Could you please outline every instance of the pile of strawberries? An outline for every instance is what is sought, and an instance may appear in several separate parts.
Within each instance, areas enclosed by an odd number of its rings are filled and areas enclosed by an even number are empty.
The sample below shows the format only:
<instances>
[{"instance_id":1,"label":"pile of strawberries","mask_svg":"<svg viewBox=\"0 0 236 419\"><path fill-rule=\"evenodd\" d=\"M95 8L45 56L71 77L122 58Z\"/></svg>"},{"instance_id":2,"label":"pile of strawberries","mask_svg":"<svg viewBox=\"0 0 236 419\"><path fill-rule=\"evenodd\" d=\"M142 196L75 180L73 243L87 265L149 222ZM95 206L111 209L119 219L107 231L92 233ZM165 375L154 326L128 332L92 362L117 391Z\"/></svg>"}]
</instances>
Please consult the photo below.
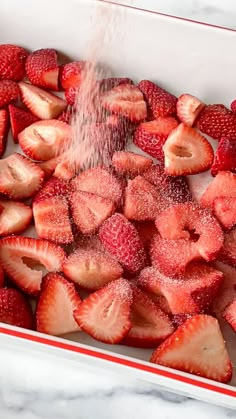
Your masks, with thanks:
<instances>
[{"instance_id":1,"label":"pile of strawberries","mask_svg":"<svg viewBox=\"0 0 236 419\"><path fill-rule=\"evenodd\" d=\"M236 153L236 117L234 102L230 111L223 105L206 105L188 93L177 98L149 80L143 80L136 86L131 79L110 78L98 80L91 64L80 61L59 65L56 50L43 49L30 53L20 46L0 45L0 149L3 156L10 124L13 139L22 150L0 159L0 321L54 335L61 335L82 330L95 339L108 344L120 344L144 348L155 348L150 361L226 383L232 379L232 367L219 324L228 323L236 332ZM92 71L94 75L87 104L83 108L84 123L92 151L110 158L109 164L82 169L83 156L77 155L71 121L80 111L80 92L87 74ZM209 185L198 200L194 199L189 188L188 176L211 170ZM130 140L145 153L124 151ZM63 99L48 90L65 92ZM218 147L215 153L212 146L214 139ZM36 309L32 310L32 301L36 300Z\"/></svg>"}]
</instances>

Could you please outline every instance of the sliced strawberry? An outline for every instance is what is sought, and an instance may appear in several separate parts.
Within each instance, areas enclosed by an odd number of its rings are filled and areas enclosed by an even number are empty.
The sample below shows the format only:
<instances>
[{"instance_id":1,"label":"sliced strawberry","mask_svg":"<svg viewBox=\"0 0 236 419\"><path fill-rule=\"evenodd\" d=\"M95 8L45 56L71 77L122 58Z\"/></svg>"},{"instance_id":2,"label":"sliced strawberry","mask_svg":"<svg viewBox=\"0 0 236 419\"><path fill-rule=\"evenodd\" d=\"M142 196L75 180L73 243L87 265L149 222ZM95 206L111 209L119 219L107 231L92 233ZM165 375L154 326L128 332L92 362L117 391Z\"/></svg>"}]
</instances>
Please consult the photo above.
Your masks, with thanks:
<instances>
[{"instance_id":1,"label":"sliced strawberry","mask_svg":"<svg viewBox=\"0 0 236 419\"><path fill-rule=\"evenodd\" d=\"M234 227L234 228L226 232L225 231L224 240L224 244L221 250L219 257L220 260L232 266L236 267L236 227Z\"/></svg>"},{"instance_id":2,"label":"sliced strawberry","mask_svg":"<svg viewBox=\"0 0 236 419\"><path fill-rule=\"evenodd\" d=\"M211 169L211 173L214 177L218 172L223 171L230 171L235 172L236 170L236 138L233 140L226 138L222 137L220 141L214 157L214 160Z\"/></svg>"},{"instance_id":3,"label":"sliced strawberry","mask_svg":"<svg viewBox=\"0 0 236 419\"><path fill-rule=\"evenodd\" d=\"M199 99L189 94L183 94L178 98L177 105L177 115L179 120L189 126L193 126L198 116L205 106L205 104Z\"/></svg>"},{"instance_id":4,"label":"sliced strawberry","mask_svg":"<svg viewBox=\"0 0 236 419\"><path fill-rule=\"evenodd\" d=\"M66 152L62 154L64 155L60 155L59 161L56 166L54 171L53 175L58 178L65 181L68 181L74 178L77 173L77 169L76 165L73 164L73 159L72 161L70 157Z\"/></svg>"},{"instance_id":5,"label":"sliced strawberry","mask_svg":"<svg viewBox=\"0 0 236 419\"><path fill-rule=\"evenodd\" d=\"M57 156L71 144L72 140L72 128L67 124L63 122L59 121L55 119L49 120L36 122L23 130L18 136L19 144L25 154L32 159L39 160L43 161L48 160Z\"/></svg>"},{"instance_id":6,"label":"sliced strawberry","mask_svg":"<svg viewBox=\"0 0 236 419\"><path fill-rule=\"evenodd\" d=\"M4 278L5 280L3 268L0 266L0 286L1 288L4 284ZM0 210L1 212L1 207Z\"/></svg>"},{"instance_id":7,"label":"sliced strawberry","mask_svg":"<svg viewBox=\"0 0 236 419\"><path fill-rule=\"evenodd\" d=\"M40 168L44 173L44 179L46 180L50 178L53 175L56 168L60 159L60 156L57 156L57 157L47 160L48 161L39 162L38 165Z\"/></svg>"},{"instance_id":8,"label":"sliced strawberry","mask_svg":"<svg viewBox=\"0 0 236 419\"><path fill-rule=\"evenodd\" d=\"M216 261L214 264L215 268L223 273L224 277L224 281L221 285L217 295L212 304L211 310L218 319L222 319L222 315L224 310L225 310L226 306L230 304L236 296L236 269L228 265L221 263L223 262Z\"/></svg>"},{"instance_id":9,"label":"sliced strawberry","mask_svg":"<svg viewBox=\"0 0 236 419\"><path fill-rule=\"evenodd\" d=\"M48 241L26 237L18 236L10 236L12 237L7 237L0 240L0 264L6 273L18 287L28 294L37 295L40 290L43 275L45 270L54 272L57 271L61 271L62 264L65 258L65 253L60 247L55 244Z\"/></svg>"},{"instance_id":10,"label":"sliced strawberry","mask_svg":"<svg viewBox=\"0 0 236 419\"><path fill-rule=\"evenodd\" d=\"M9 80L0 80L0 108L5 106L6 105L7 105L13 101L17 100L19 98L20 92L18 84L16 82Z\"/></svg>"},{"instance_id":11,"label":"sliced strawberry","mask_svg":"<svg viewBox=\"0 0 236 419\"><path fill-rule=\"evenodd\" d=\"M40 49L35 51L28 56L26 60L26 66L25 64L26 72L27 76L29 80L33 85L57 91L59 90L58 83L59 72L59 68L57 64L57 52L53 49L47 48L45 49Z\"/></svg>"},{"instance_id":12,"label":"sliced strawberry","mask_svg":"<svg viewBox=\"0 0 236 419\"><path fill-rule=\"evenodd\" d=\"M16 106L11 104L8 109L9 109L10 121L13 139L16 144L18 141L18 134L24 130L25 128L38 121L40 119L34 115L30 112L26 110L20 108Z\"/></svg>"},{"instance_id":13,"label":"sliced strawberry","mask_svg":"<svg viewBox=\"0 0 236 419\"><path fill-rule=\"evenodd\" d=\"M21 95L22 100L26 107L35 115L40 119L52 119L56 118L65 110L67 106L66 102L57 96L38 87L28 84L29 83L20 82L19 84Z\"/></svg>"},{"instance_id":14,"label":"sliced strawberry","mask_svg":"<svg viewBox=\"0 0 236 419\"><path fill-rule=\"evenodd\" d=\"M32 210L29 206L19 202L6 201L0 200L0 205L3 209L0 215L0 236L5 236L19 233L27 229L30 224L32 220Z\"/></svg>"},{"instance_id":15,"label":"sliced strawberry","mask_svg":"<svg viewBox=\"0 0 236 419\"><path fill-rule=\"evenodd\" d=\"M100 229L99 234L100 239L108 251L109 252L116 257L123 267L128 271L135 274L139 272L146 264L146 257L144 249L137 230L122 214L116 213L107 220L104 223Z\"/></svg>"},{"instance_id":16,"label":"sliced strawberry","mask_svg":"<svg viewBox=\"0 0 236 419\"><path fill-rule=\"evenodd\" d=\"M0 158L1 158L5 151L7 138L9 129L9 116L7 110L3 109L1 109L0 112Z\"/></svg>"},{"instance_id":17,"label":"sliced strawberry","mask_svg":"<svg viewBox=\"0 0 236 419\"><path fill-rule=\"evenodd\" d=\"M232 366L217 319L207 315L199 314L189 319L182 325L155 350L150 361L157 364L176 369L224 383L228 383L231 379L232 375Z\"/></svg>"},{"instance_id":18,"label":"sliced strawberry","mask_svg":"<svg viewBox=\"0 0 236 419\"><path fill-rule=\"evenodd\" d=\"M78 96L79 92L79 86L75 85L76 86L72 86L65 91L65 99L68 105L70 106L74 106L76 104L76 100Z\"/></svg>"},{"instance_id":19,"label":"sliced strawberry","mask_svg":"<svg viewBox=\"0 0 236 419\"><path fill-rule=\"evenodd\" d=\"M236 174L230 173L232 172L223 171L218 173L207 188L202 195L200 199L200 203L203 207L212 208L214 203L215 199L219 197L232 197L230 198L236 197Z\"/></svg>"},{"instance_id":20,"label":"sliced strawberry","mask_svg":"<svg viewBox=\"0 0 236 419\"><path fill-rule=\"evenodd\" d=\"M79 86L85 76L86 70L87 69L89 68L91 72L91 64L85 61L74 61L76 62L71 62L61 66L60 69L60 86L61 84L63 90L66 90L74 86Z\"/></svg>"},{"instance_id":21,"label":"sliced strawberry","mask_svg":"<svg viewBox=\"0 0 236 419\"><path fill-rule=\"evenodd\" d=\"M146 291L151 292L158 296L163 296L167 301L169 307L172 314L188 313L187 314L199 313L209 308L212 302L216 296L224 279L222 272L204 263L197 263L189 265L181 278L175 278L163 275L158 269L153 268L147 268L142 271L138 280L138 285Z\"/></svg>"},{"instance_id":22,"label":"sliced strawberry","mask_svg":"<svg viewBox=\"0 0 236 419\"><path fill-rule=\"evenodd\" d=\"M66 123L70 125L72 121L73 115L73 111L71 106L68 106L61 114L58 118L58 120Z\"/></svg>"},{"instance_id":23,"label":"sliced strawberry","mask_svg":"<svg viewBox=\"0 0 236 419\"><path fill-rule=\"evenodd\" d=\"M109 111L113 113L118 114L129 119L134 122L138 122L145 119L147 115L147 109L146 104L143 98L143 95L139 89L135 86L131 84L121 84L106 92L101 95L101 102L103 107Z\"/></svg>"},{"instance_id":24,"label":"sliced strawberry","mask_svg":"<svg viewBox=\"0 0 236 419\"><path fill-rule=\"evenodd\" d=\"M207 105L201 112L197 120L197 128L202 132L219 141L222 137L233 139L231 140L236 140L236 115L231 111L221 104L214 104L212 105Z\"/></svg>"},{"instance_id":25,"label":"sliced strawberry","mask_svg":"<svg viewBox=\"0 0 236 419\"><path fill-rule=\"evenodd\" d=\"M137 128L134 134L133 141L135 145L148 154L153 157L161 161L165 160L164 159L163 146L167 139L170 133L178 126L178 122L172 117L159 117L158 119L148 122L141 123Z\"/></svg>"},{"instance_id":26,"label":"sliced strawberry","mask_svg":"<svg viewBox=\"0 0 236 419\"><path fill-rule=\"evenodd\" d=\"M224 319L227 321L234 331L235 333L236 331L236 297L226 308L223 314Z\"/></svg>"},{"instance_id":27,"label":"sliced strawberry","mask_svg":"<svg viewBox=\"0 0 236 419\"><path fill-rule=\"evenodd\" d=\"M67 198L69 194L70 188L69 184L53 176L43 185L43 186L34 198L34 199L33 203L49 198L59 197L63 197Z\"/></svg>"},{"instance_id":28,"label":"sliced strawberry","mask_svg":"<svg viewBox=\"0 0 236 419\"><path fill-rule=\"evenodd\" d=\"M13 153L8 157L4 159L0 160L0 192L14 199L22 199L32 197L40 188L42 184L44 175L43 171L34 163L30 160L23 156L17 153Z\"/></svg>"},{"instance_id":29,"label":"sliced strawberry","mask_svg":"<svg viewBox=\"0 0 236 419\"><path fill-rule=\"evenodd\" d=\"M73 284L69 282L59 274L53 273L49 273L43 278L42 287L37 306L36 313L36 325L37 331L53 335L63 335L67 333L76 332L80 330L78 325L74 319L74 313L81 304L81 299Z\"/></svg>"},{"instance_id":30,"label":"sliced strawberry","mask_svg":"<svg viewBox=\"0 0 236 419\"><path fill-rule=\"evenodd\" d=\"M0 79L18 81L22 80L25 74L25 63L28 53L25 49L19 46L8 44L2 44L0 47Z\"/></svg>"},{"instance_id":31,"label":"sliced strawberry","mask_svg":"<svg viewBox=\"0 0 236 419\"><path fill-rule=\"evenodd\" d=\"M120 78L112 77L110 78L106 78L99 81L100 88L100 92L103 93L103 92L111 90L113 88L118 86L122 84L134 84L132 80L129 78Z\"/></svg>"},{"instance_id":32,"label":"sliced strawberry","mask_svg":"<svg viewBox=\"0 0 236 419\"><path fill-rule=\"evenodd\" d=\"M236 197L219 197L214 200L213 205L213 211L214 215L221 224L225 229L229 229L233 227L236 223Z\"/></svg>"},{"instance_id":33,"label":"sliced strawberry","mask_svg":"<svg viewBox=\"0 0 236 419\"><path fill-rule=\"evenodd\" d=\"M112 164L117 172L118 173L122 175L127 175L131 177L134 177L141 174L154 164L151 158L145 157L139 154L128 151L115 151L112 158Z\"/></svg>"},{"instance_id":34,"label":"sliced strawberry","mask_svg":"<svg viewBox=\"0 0 236 419\"><path fill-rule=\"evenodd\" d=\"M108 284L108 283L121 277L123 273L123 270L120 264L107 252L103 252L96 249L85 249L81 248L72 253L64 263L62 269L66 277L81 287L90 290L94 291Z\"/></svg>"},{"instance_id":35,"label":"sliced strawberry","mask_svg":"<svg viewBox=\"0 0 236 419\"><path fill-rule=\"evenodd\" d=\"M236 111L236 100L233 100L230 105L231 110L235 113Z\"/></svg>"},{"instance_id":36,"label":"sliced strawberry","mask_svg":"<svg viewBox=\"0 0 236 419\"><path fill-rule=\"evenodd\" d=\"M210 143L194 129L182 123L175 129L171 132L163 147L165 166L165 172L169 175L173 176L186 175L191 175L203 172L209 169L212 164L214 156L214 152Z\"/></svg>"},{"instance_id":37,"label":"sliced strawberry","mask_svg":"<svg viewBox=\"0 0 236 419\"><path fill-rule=\"evenodd\" d=\"M24 296L18 290L10 288L0 288L0 321L14 326L21 327L28 329L32 329L34 324L34 320L31 306Z\"/></svg>"},{"instance_id":38,"label":"sliced strawberry","mask_svg":"<svg viewBox=\"0 0 236 419\"><path fill-rule=\"evenodd\" d=\"M144 97L149 107L150 119L154 119L160 117L164 117L171 116L176 114L176 110L177 98L151 81L143 80L139 82L138 86L141 91L144 95Z\"/></svg>"},{"instance_id":39,"label":"sliced strawberry","mask_svg":"<svg viewBox=\"0 0 236 419\"><path fill-rule=\"evenodd\" d=\"M139 234L140 238L145 250L149 253L150 247L151 242L153 238L158 232L154 222L150 221L146 221L142 222L137 222L136 221L135 226Z\"/></svg>"},{"instance_id":40,"label":"sliced strawberry","mask_svg":"<svg viewBox=\"0 0 236 419\"><path fill-rule=\"evenodd\" d=\"M129 282L124 279L119 279L112 282L103 288L91 294L82 303L74 313L74 317L81 329L90 335L95 339L105 343L116 344L120 342L127 334L131 327L130 315L132 299L132 290Z\"/></svg>"}]
</instances>

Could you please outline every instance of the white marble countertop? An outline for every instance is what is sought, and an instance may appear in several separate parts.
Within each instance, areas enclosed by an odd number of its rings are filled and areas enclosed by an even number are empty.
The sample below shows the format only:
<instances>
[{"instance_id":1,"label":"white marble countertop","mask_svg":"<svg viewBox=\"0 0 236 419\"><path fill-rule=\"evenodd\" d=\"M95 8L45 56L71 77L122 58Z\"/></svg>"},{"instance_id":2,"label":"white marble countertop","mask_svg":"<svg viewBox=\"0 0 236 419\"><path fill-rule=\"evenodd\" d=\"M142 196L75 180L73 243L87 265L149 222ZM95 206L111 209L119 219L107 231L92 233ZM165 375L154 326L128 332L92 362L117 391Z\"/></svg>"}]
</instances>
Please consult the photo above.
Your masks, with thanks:
<instances>
[{"instance_id":1,"label":"white marble countertop","mask_svg":"<svg viewBox=\"0 0 236 419\"><path fill-rule=\"evenodd\" d=\"M36 357L26 353L19 353L13 348L0 348L0 418L5 419L119 419L129 419L133 417L137 419L181 419L211 419L236 418L236 411L226 409L160 391L153 385L147 383L129 380L129 377L114 376L105 371L101 374L96 374L86 367L80 368L66 366L58 359L54 360L45 356ZM236 29L236 0L183 0L115 0L118 2L173 15L179 16Z\"/></svg>"}]
</instances>

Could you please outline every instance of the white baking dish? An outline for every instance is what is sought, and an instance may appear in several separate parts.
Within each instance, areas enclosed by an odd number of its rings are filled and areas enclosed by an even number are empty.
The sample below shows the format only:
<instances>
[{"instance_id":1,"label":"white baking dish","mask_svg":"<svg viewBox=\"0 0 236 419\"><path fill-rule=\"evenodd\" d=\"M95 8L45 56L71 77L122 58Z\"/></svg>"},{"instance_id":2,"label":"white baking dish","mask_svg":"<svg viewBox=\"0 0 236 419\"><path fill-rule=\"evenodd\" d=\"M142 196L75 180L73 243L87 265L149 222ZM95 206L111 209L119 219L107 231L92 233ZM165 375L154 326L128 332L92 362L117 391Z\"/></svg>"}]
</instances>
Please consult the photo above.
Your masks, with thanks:
<instances>
[{"instance_id":1,"label":"white baking dish","mask_svg":"<svg viewBox=\"0 0 236 419\"><path fill-rule=\"evenodd\" d=\"M223 103L227 104L236 97L236 82L236 55L234 54L236 42L236 32L165 16L151 12L146 12L128 7L107 5L106 1L80 0L42 0L35 2L28 0L15 1L1 0L0 32L0 43L14 43L34 49L45 47L52 47L64 52L73 59L88 58L91 51L90 46L95 21L99 21L99 31L103 32L106 27L106 39L101 37L96 49L96 57L100 62L108 64L116 75L130 77L136 80L146 78L156 81L177 95L187 92L200 96L206 102ZM146 380L173 391L236 409L236 382L234 378L231 385L224 385L167 368L156 366L147 362L151 351L117 346L106 346L80 333L67 336L67 341L1 324L0 329L0 345L14 345L15 349L19 348L41 353L46 352L62 358L66 363L71 360L117 371ZM229 348L232 357L236 357L236 335L231 335ZM107 23L110 18L114 24L115 32L111 32ZM112 20L112 11L106 7L113 8L116 18Z\"/></svg>"}]
</instances>

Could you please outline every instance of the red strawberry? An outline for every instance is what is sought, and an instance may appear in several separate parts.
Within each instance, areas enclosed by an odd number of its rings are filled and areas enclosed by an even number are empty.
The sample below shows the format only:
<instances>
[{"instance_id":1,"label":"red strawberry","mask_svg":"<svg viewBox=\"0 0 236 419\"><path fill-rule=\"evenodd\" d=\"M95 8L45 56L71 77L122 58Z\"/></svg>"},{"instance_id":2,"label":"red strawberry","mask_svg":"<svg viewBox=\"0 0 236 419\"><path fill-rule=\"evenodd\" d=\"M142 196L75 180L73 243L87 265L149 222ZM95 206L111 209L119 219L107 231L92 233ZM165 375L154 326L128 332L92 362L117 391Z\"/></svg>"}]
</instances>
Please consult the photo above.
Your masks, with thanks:
<instances>
[{"instance_id":1,"label":"red strawberry","mask_svg":"<svg viewBox=\"0 0 236 419\"><path fill-rule=\"evenodd\" d=\"M104 223L100 229L99 234L100 239L108 251L116 257L123 267L131 273L136 274L145 266L146 262L146 257L142 243L139 237L138 232L134 226L122 214L116 213L107 220Z\"/></svg>"},{"instance_id":2,"label":"red strawberry","mask_svg":"<svg viewBox=\"0 0 236 419\"><path fill-rule=\"evenodd\" d=\"M80 297L73 284L69 282L60 275L55 273L49 273L43 278L42 287L37 306L36 313L36 325L37 331L53 335L61 335L72 332L76 332L80 330L78 325L74 319L74 313L81 303Z\"/></svg>"},{"instance_id":3,"label":"red strawberry","mask_svg":"<svg viewBox=\"0 0 236 419\"><path fill-rule=\"evenodd\" d=\"M68 197L70 191L70 187L68 183L61 180L53 176L43 185L43 186L34 198L34 199L33 203L37 201L44 200L48 198L57 197Z\"/></svg>"},{"instance_id":4,"label":"red strawberry","mask_svg":"<svg viewBox=\"0 0 236 419\"><path fill-rule=\"evenodd\" d=\"M224 383L228 383L231 379L232 375L232 366L217 319L207 315L199 314L189 319L182 325L155 350L151 358L151 362L193 374Z\"/></svg>"},{"instance_id":5,"label":"red strawberry","mask_svg":"<svg viewBox=\"0 0 236 419\"><path fill-rule=\"evenodd\" d=\"M20 202L4 201L0 199L0 207L3 209L0 215L0 236L5 236L19 233L25 230L30 224L32 220L32 212L31 207Z\"/></svg>"},{"instance_id":6,"label":"red strawberry","mask_svg":"<svg viewBox=\"0 0 236 419\"><path fill-rule=\"evenodd\" d=\"M138 122L145 119L147 115L147 109L146 104L143 98L143 95L137 87L131 84L121 84L106 92L101 95L101 103L104 108L111 112L119 115L125 117L131 121Z\"/></svg>"},{"instance_id":7,"label":"red strawberry","mask_svg":"<svg viewBox=\"0 0 236 419\"><path fill-rule=\"evenodd\" d=\"M228 265L221 263L223 262L215 261L214 264L215 268L223 273L224 279L216 296L212 304L211 310L218 319L222 319L222 315L224 310L225 310L226 306L230 304L236 296L236 269Z\"/></svg>"},{"instance_id":8,"label":"red strawberry","mask_svg":"<svg viewBox=\"0 0 236 419\"><path fill-rule=\"evenodd\" d=\"M99 81L100 88L100 92L103 93L103 92L111 90L113 88L118 86L122 84L133 84L133 81L129 78L120 78L112 77L110 78L106 78Z\"/></svg>"},{"instance_id":9,"label":"red strawberry","mask_svg":"<svg viewBox=\"0 0 236 419\"><path fill-rule=\"evenodd\" d=\"M10 123L11 125L12 135L15 143L19 142L18 141L18 134L24 130L25 128L39 120L39 118L34 115L30 112L26 110L20 108L16 106L11 104L9 107Z\"/></svg>"},{"instance_id":10,"label":"red strawberry","mask_svg":"<svg viewBox=\"0 0 236 419\"><path fill-rule=\"evenodd\" d=\"M121 277L123 273L123 270L121 266L109 253L94 249L86 249L80 248L71 254L63 264L62 270L66 277L83 288L94 291L104 286L110 282Z\"/></svg>"},{"instance_id":11,"label":"red strawberry","mask_svg":"<svg viewBox=\"0 0 236 419\"><path fill-rule=\"evenodd\" d=\"M16 82L9 80L0 80L0 108L5 106L6 105L7 105L13 101L17 100L20 94L20 92L18 84Z\"/></svg>"},{"instance_id":12,"label":"red strawberry","mask_svg":"<svg viewBox=\"0 0 236 419\"><path fill-rule=\"evenodd\" d=\"M95 339L105 343L116 344L120 342L127 334L131 327L130 315L132 299L132 291L129 282L124 279L119 279L112 282L103 288L93 293L83 301L74 314L75 319L81 329L90 335Z\"/></svg>"},{"instance_id":13,"label":"red strawberry","mask_svg":"<svg viewBox=\"0 0 236 419\"><path fill-rule=\"evenodd\" d=\"M57 271L61 271L62 264L65 258L65 253L60 247L55 244L48 241L26 237L16 236L10 236L12 237L7 237L0 240L0 263L6 273L18 287L28 294L37 295L40 290L42 280L45 270L54 272Z\"/></svg>"},{"instance_id":14,"label":"red strawberry","mask_svg":"<svg viewBox=\"0 0 236 419\"><path fill-rule=\"evenodd\" d=\"M5 280L4 276L4 272L1 266L0 267L0 286L1 288L4 284L4 278ZM1 213L1 209L0 207L0 211Z\"/></svg>"},{"instance_id":15,"label":"red strawberry","mask_svg":"<svg viewBox=\"0 0 236 419\"><path fill-rule=\"evenodd\" d=\"M112 164L117 172L118 173L122 175L127 175L131 177L134 177L142 173L152 166L153 162L151 158L145 157L139 154L128 151L115 151L112 158Z\"/></svg>"},{"instance_id":16,"label":"red strawberry","mask_svg":"<svg viewBox=\"0 0 236 419\"><path fill-rule=\"evenodd\" d=\"M45 49L40 49L35 51L28 56L26 60L26 66L25 64L26 72L27 76L30 82L34 85L52 90L58 91L59 90L58 86L59 68L57 64L57 52L53 49L47 48Z\"/></svg>"},{"instance_id":17,"label":"red strawberry","mask_svg":"<svg viewBox=\"0 0 236 419\"><path fill-rule=\"evenodd\" d=\"M226 138L222 138L219 143L218 147L216 151L213 163L211 169L211 173L214 177L218 172L223 171L230 171L235 172L236 170L236 138L233 140Z\"/></svg>"},{"instance_id":18,"label":"red strawberry","mask_svg":"<svg viewBox=\"0 0 236 419\"><path fill-rule=\"evenodd\" d=\"M37 160L48 160L57 156L71 144L72 140L72 128L67 124L63 122L59 121L55 119L49 120L36 122L23 130L18 136L19 144L25 154L32 159Z\"/></svg>"},{"instance_id":19,"label":"red strawberry","mask_svg":"<svg viewBox=\"0 0 236 419\"><path fill-rule=\"evenodd\" d=\"M231 140L236 140L236 115L231 111L221 104L216 104L212 105L207 105L201 112L197 120L197 128L204 133L217 140L219 140L223 137L233 139Z\"/></svg>"},{"instance_id":20,"label":"red strawberry","mask_svg":"<svg viewBox=\"0 0 236 419\"><path fill-rule=\"evenodd\" d=\"M2 44L0 47L0 79L4 79L18 81L22 80L25 74L25 63L28 53L24 48L15 45L7 44Z\"/></svg>"},{"instance_id":21,"label":"red strawberry","mask_svg":"<svg viewBox=\"0 0 236 419\"><path fill-rule=\"evenodd\" d=\"M22 100L26 107L35 115L40 119L52 119L56 118L65 110L67 106L66 102L57 96L38 87L28 84L29 83L20 82L19 84L21 95Z\"/></svg>"},{"instance_id":22,"label":"red strawberry","mask_svg":"<svg viewBox=\"0 0 236 419\"><path fill-rule=\"evenodd\" d=\"M40 188L42 184L44 175L43 171L34 163L30 160L23 156L17 153L13 153L8 157L4 159L0 160L0 192L8 196L13 199L22 199L32 197Z\"/></svg>"},{"instance_id":23,"label":"red strawberry","mask_svg":"<svg viewBox=\"0 0 236 419\"><path fill-rule=\"evenodd\" d=\"M236 100L233 100L230 105L231 110L235 113L236 111Z\"/></svg>"},{"instance_id":24,"label":"red strawberry","mask_svg":"<svg viewBox=\"0 0 236 419\"><path fill-rule=\"evenodd\" d=\"M183 94L178 98L177 105L177 115L179 120L189 126L193 126L198 116L205 106L205 104L199 99L189 94Z\"/></svg>"},{"instance_id":25,"label":"red strawberry","mask_svg":"<svg viewBox=\"0 0 236 419\"><path fill-rule=\"evenodd\" d=\"M72 86L65 91L65 99L68 105L70 106L74 106L79 93L79 86L75 85L76 86Z\"/></svg>"},{"instance_id":26,"label":"red strawberry","mask_svg":"<svg viewBox=\"0 0 236 419\"><path fill-rule=\"evenodd\" d=\"M219 197L214 200L213 207L213 211L214 215L225 229L229 229L233 227L236 223L236 197Z\"/></svg>"},{"instance_id":27,"label":"red strawberry","mask_svg":"<svg viewBox=\"0 0 236 419\"><path fill-rule=\"evenodd\" d=\"M73 115L73 111L71 107L72 106L67 106L67 107L61 114L58 118L58 120L66 123L70 125L72 121Z\"/></svg>"},{"instance_id":28,"label":"red strawberry","mask_svg":"<svg viewBox=\"0 0 236 419\"><path fill-rule=\"evenodd\" d=\"M145 250L149 253L150 247L151 242L153 238L158 232L156 228L155 223L151 221L145 221L143 222L137 222L136 221L135 226L139 234L140 238Z\"/></svg>"},{"instance_id":29,"label":"red strawberry","mask_svg":"<svg viewBox=\"0 0 236 419\"><path fill-rule=\"evenodd\" d=\"M77 169L76 165L72 164L75 163L71 159L67 152L66 152L61 155L60 156L59 161L56 166L53 175L58 178L65 181L68 181L75 177L77 173Z\"/></svg>"},{"instance_id":30,"label":"red strawberry","mask_svg":"<svg viewBox=\"0 0 236 419\"><path fill-rule=\"evenodd\" d=\"M139 82L138 86L141 91L144 95L144 97L149 107L150 119L154 119L160 117L164 117L171 116L176 114L176 110L177 98L173 95L168 92L152 82L147 80L143 80Z\"/></svg>"},{"instance_id":31,"label":"red strawberry","mask_svg":"<svg viewBox=\"0 0 236 419\"><path fill-rule=\"evenodd\" d=\"M182 123L175 129L171 132L163 147L165 163L165 172L169 175L174 176L195 174L203 172L209 169L213 163L214 153L212 146L205 138L192 128Z\"/></svg>"},{"instance_id":32,"label":"red strawberry","mask_svg":"<svg viewBox=\"0 0 236 419\"><path fill-rule=\"evenodd\" d=\"M234 331L235 333L236 331L236 298L234 298L234 299L226 308L223 314L224 319L227 321Z\"/></svg>"},{"instance_id":33,"label":"red strawberry","mask_svg":"<svg viewBox=\"0 0 236 419\"><path fill-rule=\"evenodd\" d=\"M162 311L152 300L139 289L137 287L133 287L133 301L131 307L131 319L132 327L124 339L121 343L129 346L145 348L153 348L159 344L171 334L174 332L174 328L167 314Z\"/></svg>"},{"instance_id":34,"label":"red strawberry","mask_svg":"<svg viewBox=\"0 0 236 419\"><path fill-rule=\"evenodd\" d=\"M53 158L46 161L40 162L38 163L39 167L43 170L44 174L44 178L47 179L51 177L53 175L58 178L62 178L63 179L63 176L59 176L60 173L61 175L61 170L57 170L59 169L61 164L65 165L68 161L69 158L69 162L70 164L70 151L66 151ZM68 180L75 176L75 171L74 171L72 176L63 180ZM72 164L69 165L72 166Z\"/></svg>"},{"instance_id":35,"label":"red strawberry","mask_svg":"<svg viewBox=\"0 0 236 419\"><path fill-rule=\"evenodd\" d=\"M178 126L178 122L172 117L159 117L158 119L153 121L141 123L137 128L134 134L133 141L135 145L148 154L157 159L161 161L164 160L163 146L167 139L170 133Z\"/></svg>"},{"instance_id":36,"label":"red strawberry","mask_svg":"<svg viewBox=\"0 0 236 419\"><path fill-rule=\"evenodd\" d=\"M234 227L234 228L226 232L225 231L224 240L224 244L221 250L221 252L219 256L219 259L223 261L223 262L233 266L236 267L236 227Z\"/></svg>"},{"instance_id":37,"label":"red strawberry","mask_svg":"<svg viewBox=\"0 0 236 419\"><path fill-rule=\"evenodd\" d=\"M5 151L6 144L9 128L9 116L7 110L3 109L1 109L0 112L0 158L1 158Z\"/></svg>"},{"instance_id":38,"label":"red strawberry","mask_svg":"<svg viewBox=\"0 0 236 419\"><path fill-rule=\"evenodd\" d=\"M33 313L30 305L24 296L18 290L10 288L0 288L0 321L14 326L21 327L28 329L32 329L34 324Z\"/></svg>"},{"instance_id":39,"label":"red strawberry","mask_svg":"<svg viewBox=\"0 0 236 419\"><path fill-rule=\"evenodd\" d=\"M236 197L236 175L230 172L224 171L218 173L207 188L202 195L200 199L200 203L203 207L212 208L214 203L215 199L219 197L229 197L231 198Z\"/></svg>"},{"instance_id":40,"label":"red strawberry","mask_svg":"<svg viewBox=\"0 0 236 419\"><path fill-rule=\"evenodd\" d=\"M71 87L80 85L85 75L87 68L91 73L92 67L91 69L91 64L85 61L74 61L76 62L71 62L61 66L60 69L60 86L61 84L63 90L67 90Z\"/></svg>"}]
</instances>

